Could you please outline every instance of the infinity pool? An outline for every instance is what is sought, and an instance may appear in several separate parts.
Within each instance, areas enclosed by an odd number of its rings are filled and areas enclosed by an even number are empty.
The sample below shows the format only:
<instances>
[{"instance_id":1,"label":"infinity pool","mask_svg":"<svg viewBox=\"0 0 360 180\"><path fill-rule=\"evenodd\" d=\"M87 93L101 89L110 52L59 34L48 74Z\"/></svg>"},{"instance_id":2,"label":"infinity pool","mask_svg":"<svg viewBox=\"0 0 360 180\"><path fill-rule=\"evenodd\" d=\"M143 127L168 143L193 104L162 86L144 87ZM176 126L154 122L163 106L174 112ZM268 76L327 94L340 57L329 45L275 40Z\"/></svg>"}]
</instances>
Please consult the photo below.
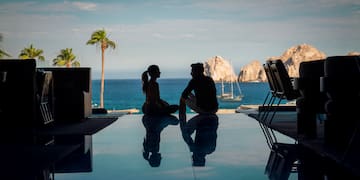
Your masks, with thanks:
<instances>
[{"instance_id":1,"label":"infinity pool","mask_svg":"<svg viewBox=\"0 0 360 180\"><path fill-rule=\"evenodd\" d=\"M55 173L55 179L60 180L78 180L104 179L108 180L117 179L162 179L166 180L187 179L245 179L268 179L264 172L270 150L266 144L264 136L257 122L243 113L238 113L234 114L218 114L218 125L215 151L205 156L205 166L192 166L193 160L189 147L185 142L179 124L174 123L166 124L161 131L158 152L160 158L156 167L151 166L149 159L144 158L143 152L144 148L143 144L146 131L142 121L143 115L126 115L122 116L114 123L101 131L90 137L90 146L92 146L92 154L88 160L90 168L85 172L81 172L81 168L65 171L67 173ZM295 143L292 140L278 134L276 134L281 142ZM297 174L291 174L289 179L297 179ZM188 120L196 115L188 113Z\"/></svg>"}]
</instances>

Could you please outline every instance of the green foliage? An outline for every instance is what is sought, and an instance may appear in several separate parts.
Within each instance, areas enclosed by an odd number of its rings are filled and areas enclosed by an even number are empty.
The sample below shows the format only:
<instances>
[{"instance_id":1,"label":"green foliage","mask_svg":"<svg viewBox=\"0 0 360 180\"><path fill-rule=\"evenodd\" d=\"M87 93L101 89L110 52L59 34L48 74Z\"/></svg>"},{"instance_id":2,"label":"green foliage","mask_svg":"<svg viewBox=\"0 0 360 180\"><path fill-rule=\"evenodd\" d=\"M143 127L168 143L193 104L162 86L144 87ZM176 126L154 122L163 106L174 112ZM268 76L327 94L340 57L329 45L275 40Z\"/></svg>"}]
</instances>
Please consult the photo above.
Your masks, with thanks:
<instances>
[{"instance_id":1,"label":"green foliage","mask_svg":"<svg viewBox=\"0 0 360 180\"><path fill-rule=\"evenodd\" d=\"M60 50L60 54L54 59L53 60L53 65L57 66L61 66L72 67L70 66L79 67L80 65L80 63L74 59L76 59L76 56L72 53L72 48L65 48L67 49L62 49Z\"/></svg>"},{"instance_id":2,"label":"green foliage","mask_svg":"<svg viewBox=\"0 0 360 180\"><path fill-rule=\"evenodd\" d=\"M4 51L5 50L0 49L0 58L2 58L6 56L9 57L10 57L12 56Z\"/></svg>"},{"instance_id":3,"label":"green foliage","mask_svg":"<svg viewBox=\"0 0 360 180\"><path fill-rule=\"evenodd\" d=\"M42 49L38 49L34 48L32 44L27 48L24 48L19 55L19 58L24 59L36 59L36 58L42 61L45 61L45 57L41 54L43 54L43 50Z\"/></svg>"},{"instance_id":4,"label":"green foliage","mask_svg":"<svg viewBox=\"0 0 360 180\"><path fill-rule=\"evenodd\" d=\"M6 56L9 57L11 57L11 55L4 51L5 50L0 49L0 58L2 58ZM0 42L1 42L3 38L2 34L0 34Z\"/></svg>"},{"instance_id":5,"label":"green foliage","mask_svg":"<svg viewBox=\"0 0 360 180\"><path fill-rule=\"evenodd\" d=\"M101 77L100 96L100 108L103 108L104 106L104 60L105 62L104 55L105 51L108 47L112 47L110 48L115 49L116 45L117 44L113 41L107 38L107 35L105 30L103 28L102 30L98 30L92 33L91 37L87 42L86 44L88 45L92 45L96 44L98 46L100 45L102 56L101 63L102 61Z\"/></svg>"},{"instance_id":6,"label":"green foliage","mask_svg":"<svg viewBox=\"0 0 360 180\"><path fill-rule=\"evenodd\" d=\"M116 43L107 38L107 34L105 30L103 28L102 30L98 30L92 33L91 37L87 42L86 44L88 45L92 45L97 44L95 45L100 45L102 49L107 49L108 47L112 47L110 48L115 49L116 47Z\"/></svg>"}]
</instances>

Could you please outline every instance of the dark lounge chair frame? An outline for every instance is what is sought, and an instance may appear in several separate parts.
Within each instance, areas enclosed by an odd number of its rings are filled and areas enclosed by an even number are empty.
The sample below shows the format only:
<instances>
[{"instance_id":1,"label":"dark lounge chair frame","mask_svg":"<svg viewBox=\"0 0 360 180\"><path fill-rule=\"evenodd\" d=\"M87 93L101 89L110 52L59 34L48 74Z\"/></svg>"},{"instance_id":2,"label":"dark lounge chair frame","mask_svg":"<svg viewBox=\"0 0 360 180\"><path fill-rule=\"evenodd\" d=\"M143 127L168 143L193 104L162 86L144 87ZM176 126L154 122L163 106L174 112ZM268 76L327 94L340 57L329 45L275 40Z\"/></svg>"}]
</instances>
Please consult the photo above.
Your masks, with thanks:
<instances>
[{"instance_id":1,"label":"dark lounge chair frame","mask_svg":"<svg viewBox=\"0 0 360 180\"><path fill-rule=\"evenodd\" d=\"M297 99L300 95L299 91L294 89L293 84L293 79L289 77L288 73L282 61L280 60L268 60L263 66L267 77L270 89L263 103L261 112L259 109L258 119L263 123L260 123L262 130L265 135L268 146L271 148L273 144L277 141L276 137L272 129L267 128L265 124L270 125L279 107L280 103L284 100L292 100Z\"/></svg>"},{"instance_id":2,"label":"dark lounge chair frame","mask_svg":"<svg viewBox=\"0 0 360 180\"><path fill-rule=\"evenodd\" d=\"M258 119L259 117L259 124L265 136L266 140L271 152L265 169L265 174L267 174L270 179L283 179L288 177L290 172L296 171L297 164L293 162L296 160L296 144L291 144L279 143L272 129L266 125L270 125L282 100L293 100L299 97L300 93L296 90L294 90L292 83L292 79L290 78L286 69L284 65L281 60L277 60L273 61L268 60L263 66L268 80L269 86L269 91L263 103L261 112L259 108ZM277 99L278 99L276 105L274 105Z\"/></svg>"},{"instance_id":3,"label":"dark lounge chair frame","mask_svg":"<svg viewBox=\"0 0 360 180\"><path fill-rule=\"evenodd\" d=\"M265 70L266 76L268 80L270 90L269 91L262 105L263 109L263 111L259 111L258 117L261 122L259 122L259 124L263 133L264 133L266 140L267 143L270 149L271 149L275 141L276 142L277 141L276 137L272 129L269 129L266 125L262 124L262 122L266 122L266 120L269 114L271 105L275 102L276 98L276 85L273 78L273 75L271 75L270 64L271 66L271 61L267 61L263 66L264 70ZM266 103L266 107L265 105Z\"/></svg>"},{"instance_id":4,"label":"dark lounge chair frame","mask_svg":"<svg viewBox=\"0 0 360 180\"><path fill-rule=\"evenodd\" d=\"M294 89L293 84L293 79L289 77L289 75L282 61L280 60L275 60L273 61L268 61L264 64L264 68L267 76L271 92L267 93L272 95L266 106L262 115L260 118L264 123L271 124L274 117L280 104L284 99L289 101L297 99L300 95L299 91ZM266 102L268 97L264 100L263 107ZM269 120L268 118L271 111L272 113ZM278 99L277 103L275 104L276 99Z\"/></svg>"}]
</instances>

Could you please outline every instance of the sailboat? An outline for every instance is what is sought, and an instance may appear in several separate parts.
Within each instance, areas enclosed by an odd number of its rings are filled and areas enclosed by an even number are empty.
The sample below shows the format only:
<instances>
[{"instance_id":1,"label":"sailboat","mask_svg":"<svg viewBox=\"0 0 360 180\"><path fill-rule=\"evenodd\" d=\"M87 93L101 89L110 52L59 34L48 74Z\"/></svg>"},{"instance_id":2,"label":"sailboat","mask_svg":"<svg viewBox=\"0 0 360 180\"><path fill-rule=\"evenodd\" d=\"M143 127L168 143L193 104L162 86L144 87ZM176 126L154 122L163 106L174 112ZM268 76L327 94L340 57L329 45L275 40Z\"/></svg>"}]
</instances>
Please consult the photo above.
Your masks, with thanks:
<instances>
[{"instance_id":1,"label":"sailboat","mask_svg":"<svg viewBox=\"0 0 360 180\"><path fill-rule=\"evenodd\" d=\"M241 101L244 96L242 93L239 83L236 81L230 81L230 92L225 92L225 86L223 80L221 82L221 94L217 97L222 101L237 102ZM234 84L235 82L238 92L238 94L235 94L234 89Z\"/></svg>"}]
</instances>

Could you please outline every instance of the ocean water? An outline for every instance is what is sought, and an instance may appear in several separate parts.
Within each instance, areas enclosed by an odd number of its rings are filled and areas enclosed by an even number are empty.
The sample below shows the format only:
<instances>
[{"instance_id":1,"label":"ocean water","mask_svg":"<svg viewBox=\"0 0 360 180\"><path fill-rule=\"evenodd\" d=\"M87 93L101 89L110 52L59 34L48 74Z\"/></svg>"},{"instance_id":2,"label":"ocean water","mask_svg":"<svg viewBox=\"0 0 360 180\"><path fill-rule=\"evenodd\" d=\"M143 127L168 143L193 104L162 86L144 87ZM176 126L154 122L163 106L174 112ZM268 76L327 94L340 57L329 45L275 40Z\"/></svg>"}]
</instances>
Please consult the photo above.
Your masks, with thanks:
<instances>
[{"instance_id":1,"label":"ocean water","mask_svg":"<svg viewBox=\"0 0 360 180\"><path fill-rule=\"evenodd\" d=\"M140 110L145 98L141 88L142 84L141 79L109 79L105 81L104 105L106 109L110 110L127 109L135 108ZM267 83L239 83L241 91L244 96L240 102L224 102L219 100L219 108L224 109L236 109L239 105L258 104L262 104L268 92L269 88ZM160 94L161 98L165 100L171 104L178 104L181 93L188 83L189 79L157 79L160 87ZM92 102L96 107L99 103L100 80L92 80ZM221 82L216 84L218 94L220 94L221 88ZM225 91L229 92L230 85L225 84ZM235 85L234 90L235 94L239 94Z\"/></svg>"}]
</instances>

